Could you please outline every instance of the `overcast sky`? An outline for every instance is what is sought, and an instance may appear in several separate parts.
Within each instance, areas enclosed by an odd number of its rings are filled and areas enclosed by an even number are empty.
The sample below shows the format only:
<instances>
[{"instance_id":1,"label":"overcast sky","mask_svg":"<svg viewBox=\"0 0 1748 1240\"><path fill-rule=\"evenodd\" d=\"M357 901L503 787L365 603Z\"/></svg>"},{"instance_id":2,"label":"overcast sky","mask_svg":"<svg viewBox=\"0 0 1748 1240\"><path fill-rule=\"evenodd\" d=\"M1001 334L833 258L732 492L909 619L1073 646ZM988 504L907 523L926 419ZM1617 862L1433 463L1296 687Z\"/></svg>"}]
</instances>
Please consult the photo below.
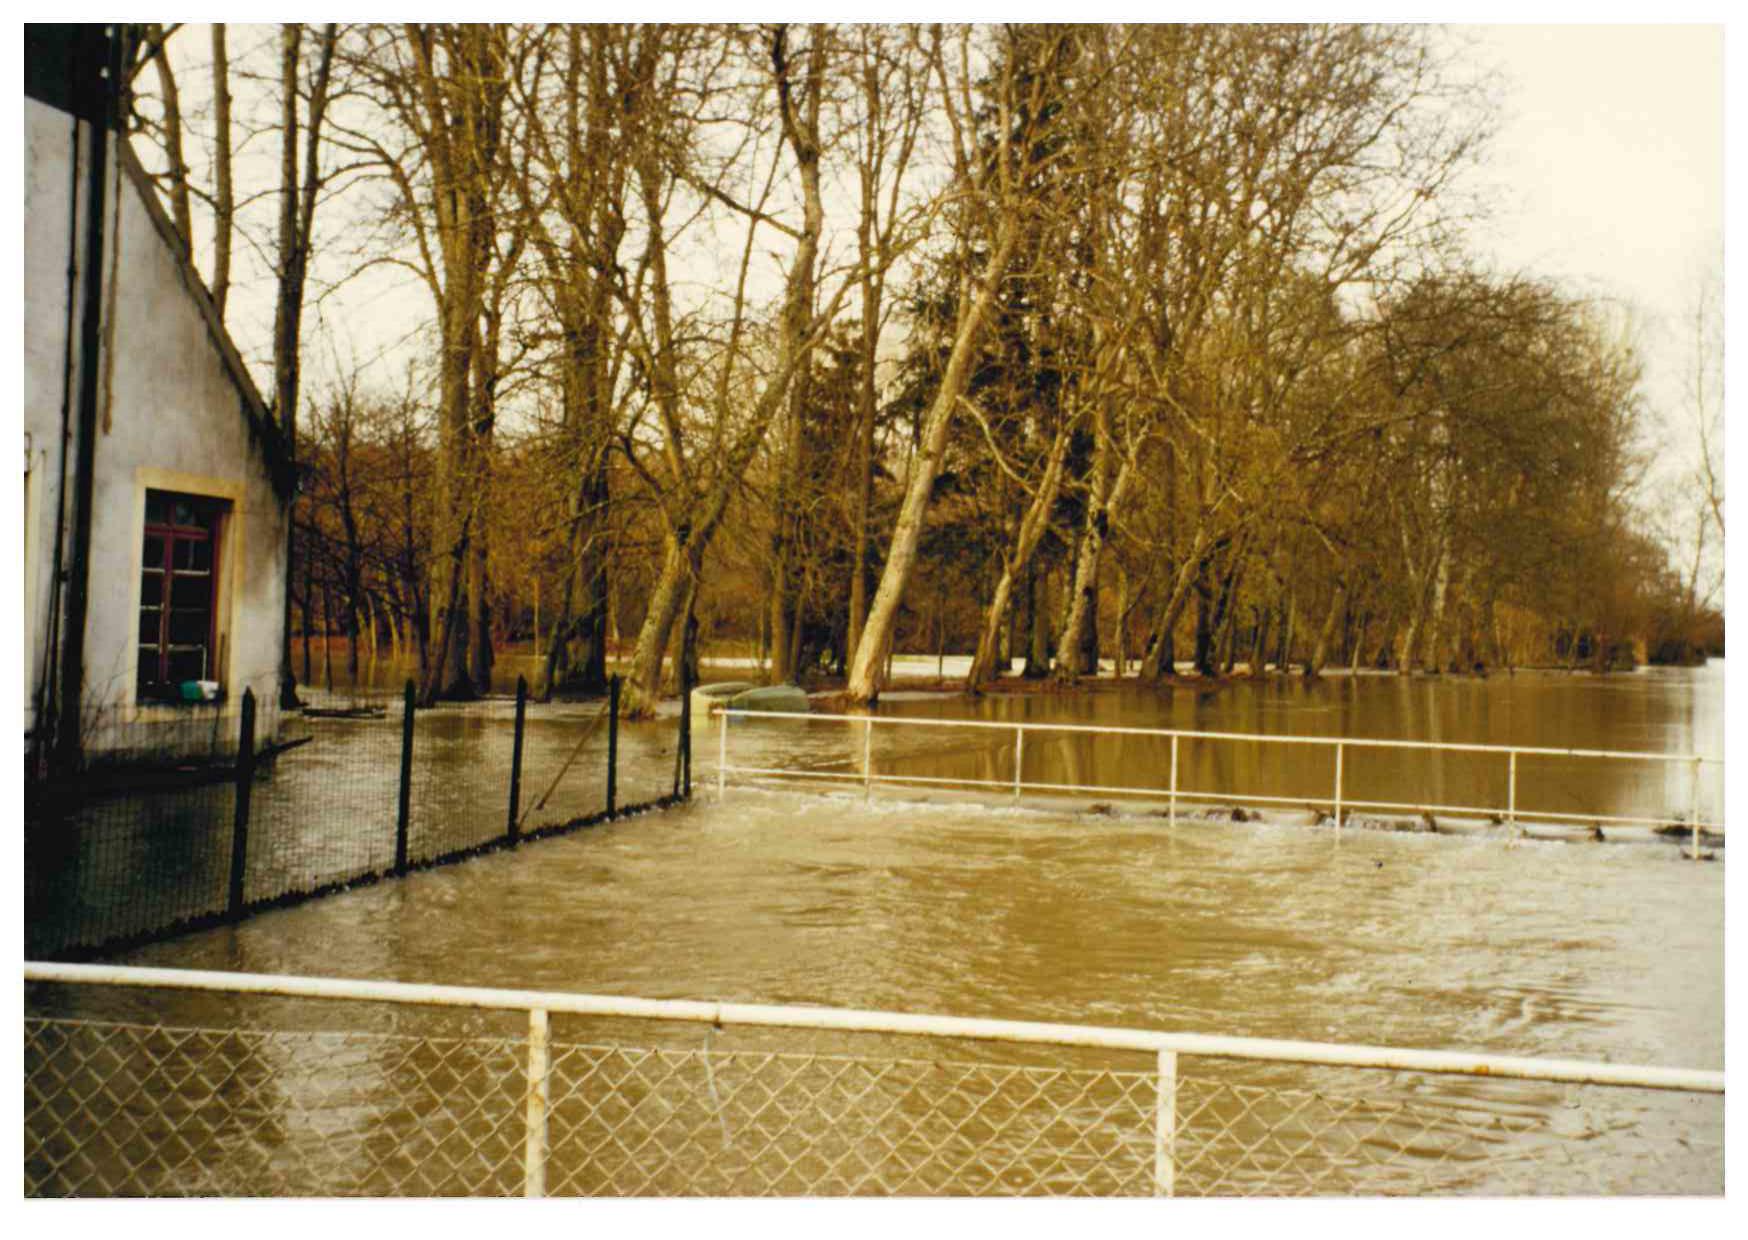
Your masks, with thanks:
<instances>
[{"instance_id":1,"label":"overcast sky","mask_svg":"<svg viewBox=\"0 0 1748 1240\"><path fill-rule=\"evenodd\" d=\"M1495 225L1475 238L1505 264L1568 280L1577 290L1631 301L1645 316L1640 343L1646 355L1648 397L1655 401L1679 400L1685 343L1678 325L1706 271L1721 262L1724 231L1724 34L1719 26L1495 26L1470 28L1482 50L1508 77L1499 130L1488 160L1486 179L1500 188Z\"/></svg>"}]
</instances>

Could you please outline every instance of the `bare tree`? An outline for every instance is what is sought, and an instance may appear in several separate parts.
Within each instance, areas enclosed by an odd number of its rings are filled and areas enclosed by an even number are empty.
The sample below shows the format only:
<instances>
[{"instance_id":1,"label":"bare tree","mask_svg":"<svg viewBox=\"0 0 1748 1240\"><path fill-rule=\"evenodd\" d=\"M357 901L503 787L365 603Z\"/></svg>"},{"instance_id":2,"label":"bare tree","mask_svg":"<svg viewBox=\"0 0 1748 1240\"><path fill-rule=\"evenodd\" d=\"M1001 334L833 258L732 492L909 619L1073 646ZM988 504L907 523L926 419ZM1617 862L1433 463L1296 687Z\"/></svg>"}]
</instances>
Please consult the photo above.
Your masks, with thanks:
<instances>
[{"instance_id":1,"label":"bare tree","mask_svg":"<svg viewBox=\"0 0 1748 1240\"><path fill-rule=\"evenodd\" d=\"M951 129L955 195L970 218L961 229L956 321L952 347L924 425L878 589L851 661L847 691L852 700L870 702L878 696L897 611L914 567L927 510L951 425L963 393L979 335L1024 227L1032 178L1054 156L1040 138L1051 117L1061 77L1050 70L1069 51L1066 31L1007 30L1000 36L990 89L995 127L992 150L978 150L970 31L959 34L956 63L948 69L946 40L937 27L930 44L930 60L939 85L939 99ZM987 248L976 254L974 236Z\"/></svg>"}]
</instances>

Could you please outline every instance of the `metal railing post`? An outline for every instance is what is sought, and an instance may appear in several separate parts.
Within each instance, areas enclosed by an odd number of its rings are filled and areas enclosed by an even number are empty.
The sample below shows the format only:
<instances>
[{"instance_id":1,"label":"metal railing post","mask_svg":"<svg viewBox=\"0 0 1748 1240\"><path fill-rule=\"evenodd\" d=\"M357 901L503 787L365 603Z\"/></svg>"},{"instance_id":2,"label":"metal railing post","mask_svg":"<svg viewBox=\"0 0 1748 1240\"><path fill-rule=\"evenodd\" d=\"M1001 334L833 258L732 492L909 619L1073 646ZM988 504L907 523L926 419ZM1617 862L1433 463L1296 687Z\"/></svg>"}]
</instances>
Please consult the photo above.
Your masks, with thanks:
<instances>
[{"instance_id":1,"label":"metal railing post","mask_svg":"<svg viewBox=\"0 0 1748 1240\"><path fill-rule=\"evenodd\" d=\"M1700 857L1699 794L1700 771L1701 761L1696 757L1693 762L1690 790L1691 851L1693 860L1698 861Z\"/></svg>"},{"instance_id":2,"label":"metal railing post","mask_svg":"<svg viewBox=\"0 0 1748 1240\"><path fill-rule=\"evenodd\" d=\"M717 789L719 802L725 799L726 793L728 719L727 706L717 707L718 729L718 766Z\"/></svg>"},{"instance_id":3,"label":"metal railing post","mask_svg":"<svg viewBox=\"0 0 1748 1240\"><path fill-rule=\"evenodd\" d=\"M404 707L397 812L395 856L395 874L405 874L408 864L409 815L410 807L410 788L415 711L415 684L409 677L404 687Z\"/></svg>"},{"instance_id":4,"label":"metal railing post","mask_svg":"<svg viewBox=\"0 0 1748 1240\"><path fill-rule=\"evenodd\" d=\"M519 801L527 696L527 683L525 677L518 675L516 690L512 759L510 772L506 838L514 846L519 837Z\"/></svg>"},{"instance_id":5,"label":"metal railing post","mask_svg":"<svg viewBox=\"0 0 1748 1240\"><path fill-rule=\"evenodd\" d=\"M1179 747L1180 737L1174 733L1171 737L1170 781L1168 803L1168 826L1175 827L1176 806L1179 774Z\"/></svg>"},{"instance_id":6,"label":"metal railing post","mask_svg":"<svg viewBox=\"0 0 1748 1240\"><path fill-rule=\"evenodd\" d=\"M1169 1050L1159 1050L1158 1055L1155 1131L1155 1196L1175 1196L1175 1146L1177 1125L1176 1106L1177 1066L1177 1053Z\"/></svg>"},{"instance_id":7,"label":"metal railing post","mask_svg":"<svg viewBox=\"0 0 1748 1240\"><path fill-rule=\"evenodd\" d=\"M1335 747L1334 821L1336 832L1340 832L1342 825L1342 803L1344 760L1344 746L1341 741L1337 741Z\"/></svg>"},{"instance_id":8,"label":"metal railing post","mask_svg":"<svg viewBox=\"0 0 1748 1240\"><path fill-rule=\"evenodd\" d=\"M238 750L236 759L234 812L228 898L228 916L233 920L241 918L243 911L249 816L255 762L254 746L256 702L252 689L245 688L242 699Z\"/></svg>"},{"instance_id":9,"label":"metal railing post","mask_svg":"<svg viewBox=\"0 0 1748 1240\"><path fill-rule=\"evenodd\" d=\"M524 1196L530 1198L544 1197L546 1192L546 1163L548 1144L548 1110L550 1099L548 1012L544 1009L530 1009L527 1072Z\"/></svg>"},{"instance_id":10,"label":"metal railing post","mask_svg":"<svg viewBox=\"0 0 1748 1240\"><path fill-rule=\"evenodd\" d=\"M1687 753L1668 754L1544 748L1470 743L1408 741L1354 736L1267 735L1159 728L1109 727L1030 721L876 718L860 713L821 714L810 712L761 712L760 720L800 720L860 724L863 728L863 770L840 766L828 770L782 765L781 757L737 769L744 774L842 781L840 787L861 783L867 800L880 776L873 766L871 731L873 723L975 730L980 734L1013 731L1014 769L1006 779L991 771L985 779L894 775L897 780L1006 792L1012 803L1020 802L1028 788L1056 793L1089 792L1125 794L1169 792L1168 822L1176 827L1178 801L1187 797L1193 801L1217 795L1213 790L1184 791L1183 740L1248 742L1334 749L1333 793L1323 800L1330 806L1335 830L1345 832L1347 814L1356 806L1369 811L1411 811L1421 814L1482 814L1495 823L1511 822L1521 837L1525 822L1553 816L1544 811L1523 811L1517 789L1519 758L1533 756L1690 764L1694 772L1695 827L1700 810L1699 769L1718 758ZM1508 761L1508 803L1502 806L1488 798L1485 804L1444 804L1425 801L1347 800L1346 748L1368 750L1503 755ZM1025 738L1030 731L1051 734L1134 736L1170 739L1172 772L1169 789L1026 781L1024 769ZM1679 830L1683 820L1676 806L1660 817L1587 815L1597 823L1650 824ZM1241 801L1304 806L1304 797L1234 793ZM719 732L719 799L725 790L727 765L726 738ZM1691 847L1703 845L1703 832L1695 830Z\"/></svg>"},{"instance_id":11,"label":"metal railing post","mask_svg":"<svg viewBox=\"0 0 1748 1240\"><path fill-rule=\"evenodd\" d=\"M692 689L690 670L690 658L682 659L681 677L682 705L680 727L680 741L682 757L682 785L680 791L682 799L689 802L691 798L692 780L691 766L692 748L692 711L691 707Z\"/></svg>"},{"instance_id":12,"label":"metal railing post","mask_svg":"<svg viewBox=\"0 0 1748 1240\"><path fill-rule=\"evenodd\" d=\"M617 766L619 711L621 691L621 677L615 673L609 680L607 781L606 802L606 815L610 819L616 815L617 789Z\"/></svg>"}]
</instances>

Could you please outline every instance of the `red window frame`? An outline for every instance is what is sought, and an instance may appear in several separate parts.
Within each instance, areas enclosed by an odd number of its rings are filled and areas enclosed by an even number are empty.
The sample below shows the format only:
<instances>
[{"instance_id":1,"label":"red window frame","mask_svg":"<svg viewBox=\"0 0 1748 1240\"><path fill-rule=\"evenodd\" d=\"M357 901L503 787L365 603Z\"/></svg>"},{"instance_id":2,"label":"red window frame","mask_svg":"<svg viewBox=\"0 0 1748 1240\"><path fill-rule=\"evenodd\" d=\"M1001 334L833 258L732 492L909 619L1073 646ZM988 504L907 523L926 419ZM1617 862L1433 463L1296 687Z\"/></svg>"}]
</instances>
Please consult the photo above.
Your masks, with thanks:
<instances>
[{"instance_id":1,"label":"red window frame","mask_svg":"<svg viewBox=\"0 0 1748 1240\"><path fill-rule=\"evenodd\" d=\"M187 679L216 680L215 662L221 534L225 503L206 497L148 490L141 556L141 602L139 611L137 690L139 697L178 700L180 684ZM199 641L190 641L185 630L177 642L172 627L176 613L205 613ZM197 674L172 676L173 662L197 652L201 655L198 669L185 666L180 670ZM151 596L155 578L156 598Z\"/></svg>"}]
</instances>

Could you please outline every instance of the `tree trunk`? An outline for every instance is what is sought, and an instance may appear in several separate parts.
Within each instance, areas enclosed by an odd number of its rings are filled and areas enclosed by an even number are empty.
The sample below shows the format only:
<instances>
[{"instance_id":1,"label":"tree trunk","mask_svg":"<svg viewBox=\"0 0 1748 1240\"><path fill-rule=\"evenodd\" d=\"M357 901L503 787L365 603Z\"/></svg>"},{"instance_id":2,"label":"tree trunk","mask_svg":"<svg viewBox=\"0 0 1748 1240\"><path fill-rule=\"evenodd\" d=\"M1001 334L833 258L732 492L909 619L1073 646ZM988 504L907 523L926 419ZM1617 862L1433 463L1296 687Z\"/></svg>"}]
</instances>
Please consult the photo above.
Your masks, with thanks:
<instances>
[{"instance_id":1,"label":"tree trunk","mask_svg":"<svg viewBox=\"0 0 1748 1240\"><path fill-rule=\"evenodd\" d=\"M855 445L855 491L849 610L847 628L847 648L853 651L859 646L866 615L870 549L868 533L872 498L873 438L876 410L875 365L878 342L881 287L866 270L862 282L862 352ZM864 265L868 259L864 248Z\"/></svg>"},{"instance_id":2,"label":"tree trunk","mask_svg":"<svg viewBox=\"0 0 1748 1240\"><path fill-rule=\"evenodd\" d=\"M300 333L308 257L319 185L319 146L337 37L337 25L331 22L324 27L316 76L311 86L305 164L300 194L296 141L298 129L297 114L298 51L302 26L288 23L281 32L281 113L282 133L279 231L277 255L279 263L273 342L274 406L290 459L297 457L297 408L300 384ZM280 702L282 710L297 706L296 682L291 669L289 591L282 615Z\"/></svg>"},{"instance_id":3,"label":"tree trunk","mask_svg":"<svg viewBox=\"0 0 1748 1240\"><path fill-rule=\"evenodd\" d=\"M1194 648L1193 658L1196 674L1201 677L1212 677L1216 671L1214 660L1214 622L1213 611L1216 602L1209 576L1210 563L1205 558L1199 566L1194 587L1196 606Z\"/></svg>"},{"instance_id":4,"label":"tree trunk","mask_svg":"<svg viewBox=\"0 0 1748 1240\"><path fill-rule=\"evenodd\" d=\"M1313 679L1321 675L1329 655L1329 649L1335 630L1336 623L1346 602L1346 586L1343 578L1338 576L1324 621L1321 627L1310 660L1304 665L1304 674L1307 679Z\"/></svg>"},{"instance_id":5,"label":"tree trunk","mask_svg":"<svg viewBox=\"0 0 1748 1240\"><path fill-rule=\"evenodd\" d=\"M679 616L700 558L695 544L681 544L671 532L665 540L663 564L639 632L630 675L625 682L621 714L628 719L645 718L653 713L660 696L663 664L676 620Z\"/></svg>"},{"instance_id":6,"label":"tree trunk","mask_svg":"<svg viewBox=\"0 0 1748 1240\"><path fill-rule=\"evenodd\" d=\"M173 220L185 246L192 252L193 243L189 171L185 158L178 88L165 47L166 33L162 24L153 24L148 29L152 41L151 58L157 73L162 99L162 123L165 151L170 166L168 171L169 189Z\"/></svg>"},{"instance_id":7,"label":"tree trunk","mask_svg":"<svg viewBox=\"0 0 1748 1240\"><path fill-rule=\"evenodd\" d=\"M881 660L892 635L900 605L914 567L929 501L941 463L956 404L964 392L981 328L1013 250L1019 223L1010 215L1003 220L997 242L974 289L962 286L961 305L965 307L939 388L932 402L874 601L852 659L846 694L852 702L872 703L878 696L882 681Z\"/></svg>"},{"instance_id":8,"label":"tree trunk","mask_svg":"<svg viewBox=\"0 0 1748 1240\"><path fill-rule=\"evenodd\" d=\"M1289 589L1283 608L1283 616L1281 642L1277 659L1277 665L1283 672L1290 668L1296 636L1297 615L1296 598L1296 590Z\"/></svg>"},{"instance_id":9,"label":"tree trunk","mask_svg":"<svg viewBox=\"0 0 1748 1240\"><path fill-rule=\"evenodd\" d=\"M804 342L815 288L815 263L822 232L820 107L825 86L825 65L831 39L826 25L814 25L805 78L797 84L791 77L787 56L787 27L779 26L771 41L771 57L783 137L792 153L803 199L803 223L789 279L783 314L783 334L801 352L789 389L782 427L783 444L775 493L771 565L772 684L796 681L802 619L800 603L800 561L803 508L801 492L807 472L808 438L804 433L804 416L809 395L809 350Z\"/></svg>"},{"instance_id":10,"label":"tree trunk","mask_svg":"<svg viewBox=\"0 0 1748 1240\"><path fill-rule=\"evenodd\" d=\"M1254 628L1247 670L1250 677L1259 678L1266 674L1266 644L1271 608L1259 604L1252 608L1254 619Z\"/></svg>"},{"instance_id":11,"label":"tree trunk","mask_svg":"<svg viewBox=\"0 0 1748 1240\"><path fill-rule=\"evenodd\" d=\"M1114 481L1108 481L1112 446L1105 411L1101 405L1096 459L1093 469L1093 490L1076 557L1070 601L1057 652L1056 677L1071 684L1080 674L1098 674L1097 592L1101 556L1108 537L1111 515L1123 501L1133 474L1131 459L1125 459L1118 469Z\"/></svg>"},{"instance_id":12,"label":"tree trunk","mask_svg":"<svg viewBox=\"0 0 1748 1240\"><path fill-rule=\"evenodd\" d=\"M310 683L312 674L311 659L311 643L313 600L313 560L310 548L306 545L304 555L304 587L302 601L302 622L303 678L305 684ZM287 645L289 649L289 626L287 636ZM289 600L289 588L286 593Z\"/></svg>"},{"instance_id":13,"label":"tree trunk","mask_svg":"<svg viewBox=\"0 0 1748 1240\"><path fill-rule=\"evenodd\" d=\"M1156 681L1175 674L1175 629L1190 598L1198 566L1203 554L1203 540L1199 531L1189 556L1177 566L1175 574L1170 575L1170 587L1166 592L1151 632L1148 651L1143 660L1140 675L1143 680Z\"/></svg>"},{"instance_id":14,"label":"tree trunk","mask_svg":"<svg viewBox=\"0 0 1748 1240\"><path fill-rule=\"evenodd\" d=\"M1049 616L1048 597L1049 572L1032 574L1029 595L1028 620L1028 649L1022 673L1023 678L1029 680L1043 679L1048 675L1050 668Z\"/></svg>"},{"instance_id":15,"label":"tree trunk","mask_svg":"<svg viewBox=\"0 0 1748 1240\"><path fill-rule=\"evenodd\" d=\"M322 646L324 673L324 688L330 692L333 688L332 657L333 607L331 587L325 583L322 588Z\"/></svg>"},{"instance_id":16,"label":"tree trunk","mask_svg":"<svg viewBox=\"0 0 1748 1240\"><path fill-rule=\"evenodd\" d=\"M1127 625L1129 610L1129 578L1126 570L1120 562L1117 567L1117 584L1118 592L1117 603L1118 617L1114 633L1114 668L1115 678L1120 680L1126 675L1127 653Z\"/></svg>"},{"instance_id":17,"label":"tree trunk","mask_svg":"<svg viewBox=\"0 0 1748 1240\"><path fill-rule=\"evenodd\" d=\"M235 210L232 174L231 105L226 24L213 23L211 33L213 86L214 90L214 253L211 292L215 309L221 322L225 315L228 298Z\"/></svg>"},{"instance_id":18,"label":"tree trunk","mask_svg":"<svg viewBox=\"0 0 1748 1240\"><path fill-rule=\"evenodd\" d=\"M1049 515L1059 492L1062 467L1069 439L1067 423L1058 428L1043 474L1022 516L1011 555L1004 555L1002 571L988 607L966 684L967 691L975 692L998 677L1011 663L1001 668L996 668L999 637L1009 617L1014 583L1023 572L1031 589L1034 554L1048 526Z\"/></svg>"}]
</instances>

